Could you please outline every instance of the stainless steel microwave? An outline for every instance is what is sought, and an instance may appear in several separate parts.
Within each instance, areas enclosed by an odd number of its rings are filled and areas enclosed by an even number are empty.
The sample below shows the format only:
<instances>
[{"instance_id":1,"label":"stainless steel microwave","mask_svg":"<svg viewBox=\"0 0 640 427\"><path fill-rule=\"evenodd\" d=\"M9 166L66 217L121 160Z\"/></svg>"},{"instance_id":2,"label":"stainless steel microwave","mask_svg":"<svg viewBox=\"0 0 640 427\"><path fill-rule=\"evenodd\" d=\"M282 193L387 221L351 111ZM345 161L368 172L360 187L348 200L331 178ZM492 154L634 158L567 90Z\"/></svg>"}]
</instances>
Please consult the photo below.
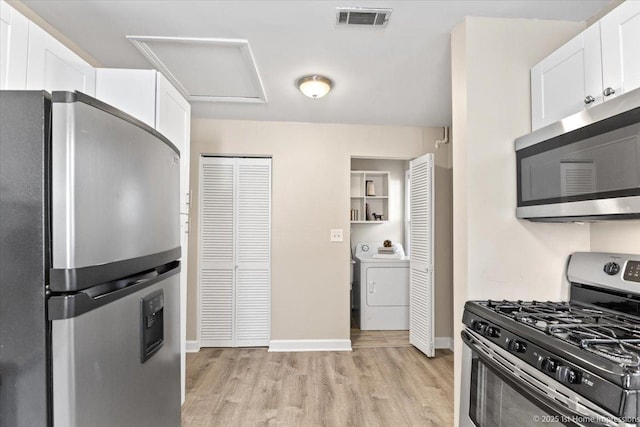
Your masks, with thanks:
<instances>
[{"instance_id":1,"label":"stainless steel microwave","mask_svg":"<svg viewBox=\"0 0 640 427\"><path fill-rule=\"evenodd\" d=\"M519 138L515 142L517 169L517 217L536 221L559 222L622 219L640 219L640 88L632 91Z\"/></svg>"}]
</instances>

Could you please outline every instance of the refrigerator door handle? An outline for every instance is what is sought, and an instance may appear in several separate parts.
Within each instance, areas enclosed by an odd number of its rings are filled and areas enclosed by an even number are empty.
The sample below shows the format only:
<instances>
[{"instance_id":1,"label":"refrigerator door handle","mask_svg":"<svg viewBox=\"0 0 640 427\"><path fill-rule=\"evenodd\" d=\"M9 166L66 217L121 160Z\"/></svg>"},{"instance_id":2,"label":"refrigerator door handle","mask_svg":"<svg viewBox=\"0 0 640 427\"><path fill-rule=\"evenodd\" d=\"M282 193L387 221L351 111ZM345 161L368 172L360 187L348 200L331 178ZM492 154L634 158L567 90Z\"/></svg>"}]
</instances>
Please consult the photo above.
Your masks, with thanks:
<instances>
[{"instance_id":1,"label":"refrigerator door handle","mask_svg":"<svg viewBox=\"0 0 640 427\"><path fill-rule=\"evenodd\" d=\"M134 258L103 264L70 269L54 268L50 269L49 274L49 280L50 288L53 293L67 293L76 292L109 282L121 280L122 277L128 277L157 266L166 264L181 257L181 247L179 246L170 250Z\"/></svg>"},{"instance_id":2,"label":"refrigerator door handle","mask_svg":"<svg viewBox=\"0 0 640 427\"><path fill-rule=\"evenodd\" d=\"M56 295L50 296L48 300L48 316L49 320L57 320L73 318L103 306L161 281L180 272L181 268L180 261L173 261L145 273L110 282L72 294Z\"/></svg>"}]
</instances>

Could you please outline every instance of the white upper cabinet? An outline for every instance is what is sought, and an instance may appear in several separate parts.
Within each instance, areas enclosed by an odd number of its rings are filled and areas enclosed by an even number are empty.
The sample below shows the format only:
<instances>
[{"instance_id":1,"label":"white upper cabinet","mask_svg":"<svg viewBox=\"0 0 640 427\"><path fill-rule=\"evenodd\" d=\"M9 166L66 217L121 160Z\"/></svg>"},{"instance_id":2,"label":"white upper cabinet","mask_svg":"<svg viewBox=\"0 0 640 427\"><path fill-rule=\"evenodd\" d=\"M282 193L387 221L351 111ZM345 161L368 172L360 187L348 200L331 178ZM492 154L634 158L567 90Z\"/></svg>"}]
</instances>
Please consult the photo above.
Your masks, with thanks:
<instances>
[{"instance_id":1,"label":"white upper cabinet","mask_svg":"<svg viewBox=\"0 0 640 427\"><path fill-rule=\"evenodd\" d=\"M117 108L140 120L155 129L156 105L156 83L157 71L153 70L98 68L96 72L96 98Z\"/></svg>"},{"instance_id":2,"label":"white upper cabinet","mask_svg":"<svg viewBox=\"0 0 640 427\"><path fill-rule=\"evenodd\" d=\"M91 96L95 96L95 69L71 50L33 23L29 23L29 38L26 81L26 88L34 90L45 90L50 92L55 90L80 91Z\"/></svg>"},{"instance_id":3,"label":"white upper cabinet","mask_svg":"<svg viewBox=\"0 0 640 427\"><path fill-rule=\"evenodd\" d=\"M189 184L190 140L190 120L191 112L190 105L177 89L159 72L156 84L157 93L156 98L156 129L174 143L180 151L182 167L181 168L181 213L189 214L190 193Z\"/></svg>"},{"instance_id":4,"label":"white upper cabinet","mask_svg":"<svg viewBox=\"0 0 640 427\"><path fill-rule=\"evenodd\" d=\"M600 22L602 46L602 60L603 82L604 92L611 94L607 97L612 97L640 87L640 1L626 1L604 17Z\"/></svg>"},{"instance_id":5,"label":"white upper cabinet","mask_svg":"<svg viewBox=\"0 0 640 427\"><path fill-rule=\"evenodd\" d=\"M534 130L566 117L592 105L602 102L602 80L600 67L601 61L600 38L599 27L594 25L571 40L531 69L532 105L532 126Z\"/></svg>"},{"instance_id":6,"label":"white upper cabinet","mask_svg":"<svg viewBox=\"0 0 640 427\"><path fill-rule=\"evenodd\" d=\"M181 152L185 149L189 139L190 119L190 105L172 84L160 73L158 73L156 92L156 129L168 138L179 148Z\"/></svg>"},{"instance_id":7,"label":"white upper cabinet","mask_svg":"<svg viewBox=\"0 0 640 427\"><path fill-rule=\"evenodd\" d=\"M2 0L0 3L0 89L20 90L26 88L28 37L29 20Z\"/></svg>"},{"instance_id":8,"label":"white upper cabinet","mask_svg":"<svg viewBox=\"0 0 640 427\"><path fill-rule=\"evenodd\" d=\"M54 90L79 90L91 96L95 96L95 71L93 67L68 48L10 6L4 1L0 1L0 89L28 90L46 90L50 92Z\"/></svg>"},{"instance_id":9,"label":"white upper cabinet","mask_svg":"<svg viewBox=\"0 0 640 427\"><path fill-rule=\"evenodd\" d=\"M626 1L604 17L537 64L531 70L532 131L538 129L640 86L640 1Z\"/></svg>"}]
</instances>

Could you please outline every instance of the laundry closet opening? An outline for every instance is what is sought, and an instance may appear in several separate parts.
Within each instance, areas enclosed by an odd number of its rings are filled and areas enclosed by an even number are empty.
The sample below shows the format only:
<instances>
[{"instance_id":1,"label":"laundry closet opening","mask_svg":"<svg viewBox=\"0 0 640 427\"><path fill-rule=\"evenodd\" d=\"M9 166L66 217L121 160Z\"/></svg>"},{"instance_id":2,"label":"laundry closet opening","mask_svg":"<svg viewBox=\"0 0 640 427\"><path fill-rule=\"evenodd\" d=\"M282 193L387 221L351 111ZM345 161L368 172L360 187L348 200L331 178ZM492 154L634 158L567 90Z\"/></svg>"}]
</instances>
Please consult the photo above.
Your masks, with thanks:
<instances>
[{"instance_id":1,"label":"laundry closet opening","mask_svg":"<svg viewBox=\"0 0 640 427\"><path fill-rule=\"evenodd\" d=\"M393 347L414 345L430 356L433 350L433 155L427 155L413 161L404 160L351 158L351 184L350 185L351 227L350 238L352 275L351 280L351 335L352 347ZM419 234L411 233L411 213L418 212ZM412 168L418 182L411 192ZM416 263L411 264L412 251L417 255ZM412 195L419 198L412 202Z\"/></svg>"}]
</instances>

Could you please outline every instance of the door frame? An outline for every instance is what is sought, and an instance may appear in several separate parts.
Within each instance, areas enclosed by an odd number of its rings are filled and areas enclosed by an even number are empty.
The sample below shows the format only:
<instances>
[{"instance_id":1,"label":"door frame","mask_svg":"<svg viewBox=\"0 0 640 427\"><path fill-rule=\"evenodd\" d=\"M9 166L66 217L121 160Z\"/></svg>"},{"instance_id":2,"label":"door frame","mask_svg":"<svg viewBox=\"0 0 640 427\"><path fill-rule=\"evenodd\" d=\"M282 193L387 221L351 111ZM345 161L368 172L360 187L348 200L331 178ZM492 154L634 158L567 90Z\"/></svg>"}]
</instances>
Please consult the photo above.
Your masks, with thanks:
<instances>
[{"instance_id":1,"label":"door frame","mask_svg":"<svg viewBox=\"0 0 640 427\"><path fill-rule=\"evenodd\" d=\"M354 159L363 160L394 161L403 161L408 163L431 154L434 157L431 159L433 171L432 193L435 194L435 170L436 166L435 161L435 152L424 152L419 155L414 157L377 157L350 155L350 161ZM408 164L403 177L405 197L402 201L405 213L405 217L401 220L404 228L405 250L410 255L410 230L407 230L406 212L410 207L410 195L409 197L407 182L410 177L410 164ZM435 218L436 201L434 196L431 208L431 217L433 222L434 228L431 241L432 265L430 268L430 272L432 279L432 287L435 288ZM431 315L433 328L432 337L435 348L440 348L435 344L436 340L435 329L435 308L436 304L435 297L435 289L434 289L432 301L433 309ZM351 322L351 314L352 306L350 301L349 305L349 322ZM353 259L353 250L350 241L349 251ZM411 310L411 300L409 303L409 310ZM353 226L350 222L350 231ZM351 169L347 172L350 173Z\"/></svg>"}]
</instances>

